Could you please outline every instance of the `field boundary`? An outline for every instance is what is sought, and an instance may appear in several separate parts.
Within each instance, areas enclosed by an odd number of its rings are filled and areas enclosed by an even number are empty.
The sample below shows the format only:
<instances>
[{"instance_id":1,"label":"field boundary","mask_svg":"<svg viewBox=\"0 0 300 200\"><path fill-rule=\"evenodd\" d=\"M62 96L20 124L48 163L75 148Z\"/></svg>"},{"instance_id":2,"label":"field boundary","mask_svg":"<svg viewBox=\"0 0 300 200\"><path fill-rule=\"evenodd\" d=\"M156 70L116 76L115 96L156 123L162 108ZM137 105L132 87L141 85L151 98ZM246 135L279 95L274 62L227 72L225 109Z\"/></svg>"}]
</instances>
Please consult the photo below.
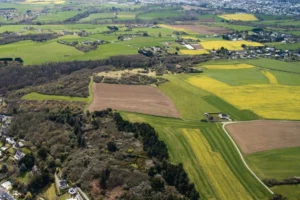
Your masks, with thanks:
<instances>
[{"instance_id":1,"label":"field boundary","mask_svg":"<svg viewBox=\"0 0 300 200\"><path fill-rule=\"evenodd\" d=\"M246 167L250 172L264 187L273 195L274 193L271 189L262 182L257 176L250 168L244 159L244 158L240 150L237 145L234 141L230 135L227 131L225 127L228 124L237 123L239 122L226 122L222 123L222 128L231 141L238 152L239 155L242 160L242 161Z\"/></svg>"}]
</instances>

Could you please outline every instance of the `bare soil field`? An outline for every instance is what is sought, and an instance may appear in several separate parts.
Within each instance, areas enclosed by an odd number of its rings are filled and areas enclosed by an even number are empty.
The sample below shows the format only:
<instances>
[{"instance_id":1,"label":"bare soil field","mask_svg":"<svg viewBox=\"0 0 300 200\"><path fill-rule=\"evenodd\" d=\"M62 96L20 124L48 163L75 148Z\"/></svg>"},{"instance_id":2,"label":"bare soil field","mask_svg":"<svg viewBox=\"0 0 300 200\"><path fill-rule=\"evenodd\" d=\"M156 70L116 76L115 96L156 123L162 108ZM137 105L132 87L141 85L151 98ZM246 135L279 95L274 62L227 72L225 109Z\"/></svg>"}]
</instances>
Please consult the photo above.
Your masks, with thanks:
<instances>
[{"instance_id":1,"label":"bare soil field","mask_svg":"<svg viewBox=\"0 0 300 200\"><path fill-rule=\"evenodd\" d=\"M151 86L129 85L110 84L98 83L94 83L92 88L93 92L93 100L87 109L90 111L102 110L108 108L115 109L121 111L127 111L160 116L172 117L179 118L180 115L175 106L173 102L162 92L156 88Z\"/></svg>"},{"instance_id":2,"label":"bare soil field","mask_svg":"<svg viewBox=\"0 0 300 200\"><path fill-rule=\"evenodd\" d=\"M300 122L292 121L279 121L259 120L261 121L243 122L230 124L226 125L226 129L237 143L241 149L245 154L249 154L262 151L275 149L300 146Z\"/></svg>"},{"instance_id":3,"label":"bare soil field","mask_svg":"<svg viewBox=\"0 0 300 200\"><path fill-rule=\"evenodd\" d=\"M191 45L194 49L199 50L203 49L203 47L199 44L191 44Z\"/></svg>"},{"instance_id":4,"label":"bare soil field","mask_svg":"<svg viewBox=\"0 0 300 200\"><path fill-rule=\"evenodd\" d=\"M185 30L194 32L200 34L218 34L227 33L229 30L223 27L212 27L197 25L166 25L172 27L176 29L183 29Z\"/></svg>"}]
</instances>

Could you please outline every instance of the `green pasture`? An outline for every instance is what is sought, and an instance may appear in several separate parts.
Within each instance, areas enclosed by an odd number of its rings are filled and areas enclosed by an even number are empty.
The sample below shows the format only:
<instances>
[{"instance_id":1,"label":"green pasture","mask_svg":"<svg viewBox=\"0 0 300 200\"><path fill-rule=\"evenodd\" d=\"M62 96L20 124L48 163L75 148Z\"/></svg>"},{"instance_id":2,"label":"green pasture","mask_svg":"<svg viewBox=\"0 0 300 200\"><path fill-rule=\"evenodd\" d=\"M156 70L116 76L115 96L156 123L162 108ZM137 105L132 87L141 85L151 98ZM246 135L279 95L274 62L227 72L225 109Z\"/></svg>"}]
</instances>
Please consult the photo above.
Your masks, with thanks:
<instances>
[{"instance_id":1,"label":"green pasture","mask_svg":"<svg viewBox=\"0 0 300 200\"><path fill-rule=\"evenodd\" d=\"M299 200L300 198L300 184L296 185L285 185L272 187L272 191L276 193L281 194L286 197L289 199L287 200Z\"/></svg>"},{"instance_id":2,"label":"green pasture","mask_svg":"<svg viewBox=\"0 0 300 200\"><path fill-rule=\"evenodd\" d=\"M263 58L259 59L256 59L246 60L243 62L262 68L264 68L273 70L286 71L284 72L300 73L300 68L298 63L294 63L281 61L269 59Z\"/></svg>"},{"instance_id":3,"label":"green pasture","mask_svg":"<svg viewBox=\"0 0 300 200\"><path fill-rule=\"evenodd\" d=\"M89 102L89 98L75 97L64 96L54 95L46 95L33 92L22 97L22 99L27 100L32 100L43 101L48 100L61 101L78 102L87 103Z\"/></svg>"},{"instance_id":4,"label":"green pasture","mask_svg":"<svg viewBox=\"0 0 300 200\"><path fill-rule=\"evenodd\" d=\"M200 20L212 19L216 22L221 22L222 20L223 19L217 16L218 15L210 14L206 14L202 15L198 15L197 18Z\"/></svg>"},{"instance_id":5,"label":"green pasture","mask_svg":"<svg viewBox=\"0 0 300 200\"><path fill-rule=\"evenodd\" d=\"M21 41L23 42L12 43L14 44L2 45L0 47L0 53L1 57L13 57L11 58L21 57L24 61L24 65L39 64L49 62L53 62L66 61L70 60L70 56L79 57L84 55L84 53L70 46L60 44L55 41L51 41L40 43L29 41Z\"/></svg>"},{"instance_id":6,"label":"green pasture","mask_svg":"<svg viewBox=\"0 0 300 200\"><path fill-rule=\"evenodd\" d=\"M120 20L130 20L135 19L136 15L136 13L132 12L119 12L117 16L117 19Z\"/></svg>"},{"instance_id":7,"label":"green pasture","mask_svg":"<svg viewBox=\"0 0 300 200\"><path fill-rule=\"evenodd\" d=\"M72 17L82 12L74 11L65 11L63 12L51 12L43 15L39 15L35 21L45 22L62 21L63 21Z\"/></svg>"},{"instance_id":8,"label":"green pasture","mask_svg":"<svg viewBox=\"0 0 300 200\"><path fill-rule=\"evenodd\" d=\"M39 43L31 41L24 41L0 46L0 51L1 57L13 57L11 58L21 57L24 61L24 65L40 64L50 62L68 61L79 60L97 60L109 58L110 56L123 55L130 55L137 54L138 49L127 44L117 43L113 43L101 45L95 50L85 53L80 51L73 47L57 43L56 40L52 40L45 42Z\"/></svg>"},{"instance_id":9,"label":"green pasture","mask_svg":"<svg viewBox=\"0 0 300 200\"><path fill-rule=\"evenodd\" d=\"M183 16L184 14L183 12L177 11L168 10L164 11L166 10L160 10L162 11L157 11L144 14L138 15L138 18L144 20L151 20L159 18L165 18L174 17Z\"/></svg>"},{"instance_id":10,"label":"green pasture","mask_svg":"<svg viewBox=\"0 0 300 200\"><path fill-rule=\"evenodd\" d=\"M111 12L107 13L98 13L90 14L88 17L80 19L79 22L89 22L94 20L101 19L114 18L115 15L114 12Z\"/></svg>"},{"instance_id":11,"label":"green pasture","mask_svg":"<svg viewBox=\"0 0 300 200\"><path fill-rule=\"evenodd\" d=\"M166 118L143 115L130 113L122 112L122 116L127 120L134 122L145 122L153 126L158 133L161 140L165 142L169 151L170 161L175 164L182 163L191 180L195 185L200 194L203 199L220 199L220 194L218 188L215 187L213 182L208 178L207 172L204 171L202 166L206 164L205 162L201 163L201 158L196 156L197 152L192 148L183 132L184 129L191 130L200 130L199 134L203 134L210 146L213 152L221 156L225 161L227 165L236 178L233 180L226 180L229 182L224 184L222 189L231 187L237 184L241 184L248 194L254 199L268 199L269 193L250 173L246 168L239 157L239 156L233 145L229 139L224 133L219 124L211 123L203 123L199 121L185 121L177 119ZM239 194L240 191L235 190L236 196L233 194L231 199L238 199ZM221 175L223 170L216 171L216 169L211 169ZM226 176L221 178L220 179L228 177Z\"/></svg>"},{"instance_id":12,"label":"green pasture","mask_svg":"<svg viewBox=\"0 0 300 200\"><path fill-rule=\"evenodd\" d=\"M294 26L299 26L300 28L300 20L293 20L289 19L291 20L270 20L258 21L254 23L260 24L269 25L273 26L271 25L282 26L287 26L289 25Z\"/></svg>"},{"instance_id":13,"label":"green pasture","mask_svg":"<svg viewBox=\"0 0 300 200\"><path fill-rule=\"evenodd\" d=\"M300 147L296 147L294 148L288 148L280 149L265 151L248 155L245 157L252 170L262 179L269 178L274 178L279 180L287 178L296 176L300 176Z\"/></svg>"},{"instance_id":14,"label":"green pasture","mask_svg":"<svg viewBox=\"0 0 300 200\"><path fill-rule=\"evenodd\" d=\"M300 49L300 42L296 43L286 44L284 44L280 42L276 42L272 43L268 43L264 45L266 45L274 47L278 49L287 50L295 50Z\"/></svg>"},{"instance_id":15,"label":"green pasture","mask_svg":"<svg viewBox=\"0 0 300 200\"><path fill-rule=\"evenodd\" d=\"M276 78L278 80L279 84L283 85L300 86L300 74L291 73L278 71L273 70L272 73Z\"/></svg>"},{"instance_id":16,"label":"green pasture","mask_svg":"<svg viewBox=\"0 0 300 200\"><path fill-rule=\"evenodd\" d=\"M205 71L204 74L209 77L213 78L220 81L233 86L239 85L256 84L268 84L269 80L262 74L260 69L258 68L250 68L246 69L233 69L229 70L217 69L210 69Z\"/></svg>"},{"instance_id":17,"label":"green pasture","mask_svg":"<svg viewBox=\"0 0 300 200\"><path fill-rule=\"evenodd\" d=\"M218 65L227 64L225 65L233 64L237 64L244 63L256 66L257 67L264 69L268 69L273 71L278 71L294 73L300 73L300 69L299 64L298 62L287 62L276 60L264 58L259 58L261 59L257 59L237 60L226 60L222 59L218 60L211 60L207 62L203 63L200 64L205 65Z\"/></svg>"},{"instance_id":18,"label":"green pasture","mask_svg":"<svg viewBox=\"0 0 300 200\"><path fill-rule=\"evenodd\" d=\"M214 25L212 26L217 26L222 27L233 30L240 31L252 31L253 28L256 28L252 26L238 25L231 24L227 23L217 22L212 24Z\"/></svg>"}]
</instances>

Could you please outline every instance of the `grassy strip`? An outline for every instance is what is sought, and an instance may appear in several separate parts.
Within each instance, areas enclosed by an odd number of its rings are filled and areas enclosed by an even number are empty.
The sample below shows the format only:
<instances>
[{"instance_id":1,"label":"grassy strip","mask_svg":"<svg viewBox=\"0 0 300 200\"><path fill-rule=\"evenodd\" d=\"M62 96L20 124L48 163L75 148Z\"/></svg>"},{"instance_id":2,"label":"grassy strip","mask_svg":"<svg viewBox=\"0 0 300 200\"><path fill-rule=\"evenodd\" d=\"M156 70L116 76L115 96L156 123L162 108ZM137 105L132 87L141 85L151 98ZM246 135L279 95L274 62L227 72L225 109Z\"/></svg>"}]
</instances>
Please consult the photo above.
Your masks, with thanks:
<instances>
[{"instance_id":1,"label":"grassy strip","mask_svg":"<svg viewBox=\"0 0 300 200\"><path fill-rule=\"evenodd\" d=\"M62 101L77 102L88 103L89 101L89 99L88 98L76 97L65 96L51 95L46 95L33 92L22 97L22 99L27 100L34 100L43 101L47 100Z\"/></svg>"},{"instance_id":2,"label":"grassy strip","mask_svg":"<svg viewBox=\"0 0 300 200\"><path fill-rule=\"evenodd\" d=\"M90 77L90 82L88 87L89 93L89 95L87 99L88 99L88 101L86 105L85 104L84 112L87 112L88 107L93 100L93 93L92 88L94 80L93 82L93 76Z\"/></svg>"}]
</instances>

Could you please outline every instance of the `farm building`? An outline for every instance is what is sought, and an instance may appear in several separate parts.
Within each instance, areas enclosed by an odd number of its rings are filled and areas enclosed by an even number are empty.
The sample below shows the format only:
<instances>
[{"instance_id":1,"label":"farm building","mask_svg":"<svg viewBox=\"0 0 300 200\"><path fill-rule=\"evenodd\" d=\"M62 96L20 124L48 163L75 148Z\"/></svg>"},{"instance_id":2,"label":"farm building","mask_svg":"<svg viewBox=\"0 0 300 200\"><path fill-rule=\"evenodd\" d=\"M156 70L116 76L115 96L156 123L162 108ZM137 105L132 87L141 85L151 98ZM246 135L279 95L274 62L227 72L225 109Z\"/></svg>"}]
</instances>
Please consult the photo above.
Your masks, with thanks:
<instances>
[{"instance_id":1,"label":"farm building","mask_svg":"<svg viewBox=\"0 0 300 200\"><path fill-rule=\"evenodd\" d=\"M194 50L194 47L189 44L186 44L185 47L190 50Z\"/></svg>"},{"instance_id":2,"label":"farm building","mask_svg":"<svg viewBox=\"0 0 300 200\"><path fill-rule=\"evenodd\" d=\"M212 122L217 122L228 121L232 121L229 115L228 115L224 113L204 113L205 117L206 117L207 121Z\"/></svg>"}]
</instances>

